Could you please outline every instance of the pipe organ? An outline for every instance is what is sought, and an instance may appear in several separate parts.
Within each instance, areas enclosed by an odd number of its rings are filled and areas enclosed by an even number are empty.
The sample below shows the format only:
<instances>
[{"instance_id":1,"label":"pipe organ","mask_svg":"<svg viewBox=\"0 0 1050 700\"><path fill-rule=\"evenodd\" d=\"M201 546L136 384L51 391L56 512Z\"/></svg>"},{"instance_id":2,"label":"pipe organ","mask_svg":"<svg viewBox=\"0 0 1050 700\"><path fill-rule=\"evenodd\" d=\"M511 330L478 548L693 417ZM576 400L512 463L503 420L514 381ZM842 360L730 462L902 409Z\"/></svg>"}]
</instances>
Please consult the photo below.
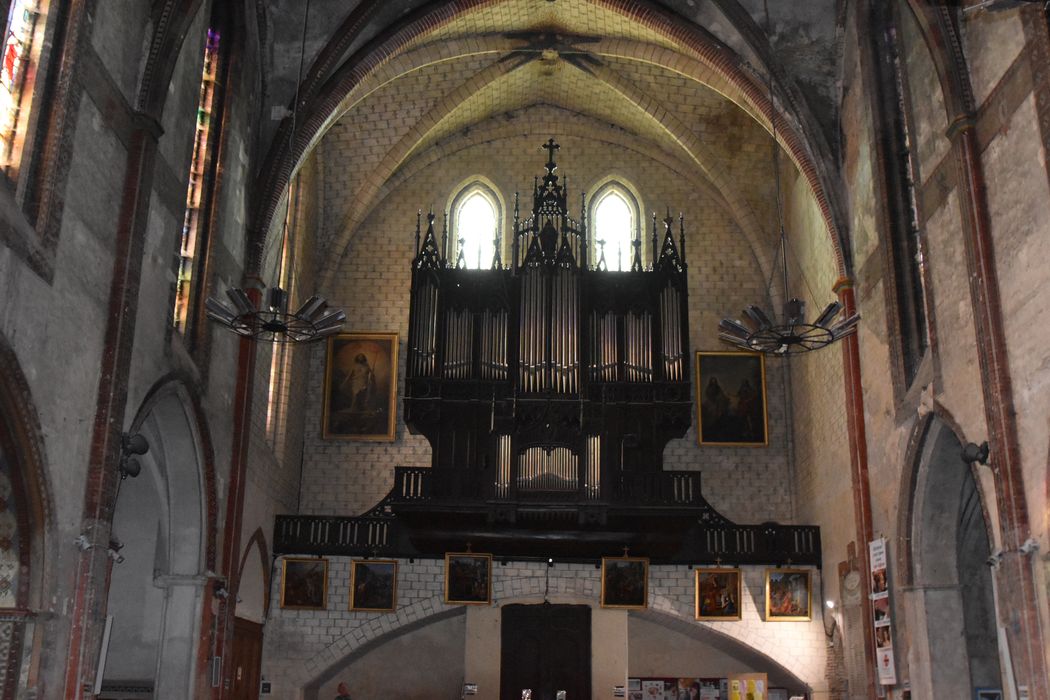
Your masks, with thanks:
<instances>
[{"instance_id":1,"label":"pipe organ","mask_svg":"<svg viewBox=\"0 0 1050 700\"><path fill-rule=\"evenodd\" d=\"M430 213L425 228L417 217L410 303L405 418L410 430L425 435L433 448L432 479L446 500L458 502L588 504L620 502L662 470L662 454L667 441L685 434L691 417L687 277L684 224L667 217L660 228L653 216L650 260L643 264L641 235L634 240L630 271L610 271L590 247L583 196L580 219L569 217L568 196L557 172L554 139L549 140L545 174L534 183L531 212L524 216L516 195L508 249L502 253L499 234L492 264L467 270L461 250L454 262L447 257L448 230L439 236Z\"/></svg>"}]
</instances>

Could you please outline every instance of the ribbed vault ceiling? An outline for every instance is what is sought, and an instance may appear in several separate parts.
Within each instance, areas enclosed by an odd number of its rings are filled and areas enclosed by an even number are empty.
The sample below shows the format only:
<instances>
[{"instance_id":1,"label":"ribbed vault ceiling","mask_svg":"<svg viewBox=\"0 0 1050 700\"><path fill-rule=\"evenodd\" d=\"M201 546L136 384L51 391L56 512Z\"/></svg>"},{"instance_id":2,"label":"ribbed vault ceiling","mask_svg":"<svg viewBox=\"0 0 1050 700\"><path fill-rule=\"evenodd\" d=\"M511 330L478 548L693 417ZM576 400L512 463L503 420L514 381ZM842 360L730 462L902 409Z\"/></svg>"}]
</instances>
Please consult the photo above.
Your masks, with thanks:
<instances>
[{"instance_id":1,"label":"ribbed vault ceiling","mask_svg":"<svg viewBox=\"0 0 1050 700\"><path fill-rule=\"evenodd\" d=\"M640 149L692 169L692 176L717 195L756 248L755 254L763 262L773 234L771 145L766 117L755 118L755 105L678 37L670 37L628 16L614 3L597 0L500 0L482 3L406 37L404 29L387 34L396 47L360 76L328 117L323 131L313 138L323 157L354 164L353 169L326 169L326 188L344 193L345 210L326 212L318 260L338 260L361 222L414 161L433 162L434 152L458 135L482 128L492 131L499 119L517 119L522 129L530 129L530 110L554 108L610 127ZM705 37L759 87L765 78L702 28L693 27L694 34Z\"/></svg>"}]
</instances>

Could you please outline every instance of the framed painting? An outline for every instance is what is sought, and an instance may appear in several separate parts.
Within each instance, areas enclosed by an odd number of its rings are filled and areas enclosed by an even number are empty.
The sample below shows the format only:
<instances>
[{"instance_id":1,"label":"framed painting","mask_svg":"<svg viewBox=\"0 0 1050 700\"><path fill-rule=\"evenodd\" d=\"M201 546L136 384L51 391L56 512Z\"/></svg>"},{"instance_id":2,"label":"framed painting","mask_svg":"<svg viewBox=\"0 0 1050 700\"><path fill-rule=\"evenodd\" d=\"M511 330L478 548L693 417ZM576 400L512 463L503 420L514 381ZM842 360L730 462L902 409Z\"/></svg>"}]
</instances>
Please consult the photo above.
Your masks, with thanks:
<instances>
[{"instance_id":1,"label":"framed painting","mask_svg":"<svg viewBox=\"0 0 1050 700\"><path fill-rule=\"evenodd\" d=\"M491 604L491 554L459 553L445 553L445 602L451 604Z\"/></svg>"},{"instance_id":2,"label":"framed painting","mask_svg":"<svg viewBox=\"0 0 1050 700\"><path fill-rule=\"evenodd\" d=\"M809 621L812 616L811 610L812 598L810 571L801 569L767 569L765 585L766 621Z\"/></svg>"},{"instance_id":3,"label":"framed painting","mask_svg":"<svg viewBox=\"0 0 1050 700\"><path fill-rule=\"evenodd\" d=\"M696 353L696 382L697 432L699 445L763 446L768 444L768 431L764 355L757 353L729 352L700 352Z\"/></svg>"},{"instance_id":4,"label":"framed painting","mask_svg":"<svg viewBox=\"0 0 1050 700\"><path fill-rule=\"evenodd\" d=\"M612 608L643 609L647 607L647 582L649 559L636 557L602 557L601 592L601 608Z\"/></svg>"},{"instance_id":5,"label":"framed painting","mask_svg":"<svg viewBox=\"0 0 1050 700\"><path fill-rule=\"evenodd\" d=\"M397 366L399 339L397 333L347 333L334 336L328 340L324 390L323 437L327 439L341 439L371 441L393 441L395 437L396 410Z\"/></svg>"},{"instance_id":6,"label":"framed painting","mask_svg":"<svg viewBox=\"0 0 1050 700\"><path fill-rule=\"evenodd\" d=\"M721 568L697 568L695 572L695 616L697 620L741 620L741 573L739 569Z\"/></svg>"},{"instance_id":7,"label":"framed painting","mask_svg":"<svg viewBox=\"0 0 1050 700\"><path fill-rule=\"evenodd\" d=\"M350 611L390 612L396 609L397 562L392 560L356 560L352 562L351 574Z\"/></svg>"},{"instance_id":8,"label":"framed painting","mask_svg":"<svg viewBox=\"0 0 1050 700\"><path fill-rule=\"evenodd\" d=\"M286 558L282 562L282 578L280 607L292 609L325 609L327 600L327 577L328 563L326 559Z\"/></svg>"}]
</instances>

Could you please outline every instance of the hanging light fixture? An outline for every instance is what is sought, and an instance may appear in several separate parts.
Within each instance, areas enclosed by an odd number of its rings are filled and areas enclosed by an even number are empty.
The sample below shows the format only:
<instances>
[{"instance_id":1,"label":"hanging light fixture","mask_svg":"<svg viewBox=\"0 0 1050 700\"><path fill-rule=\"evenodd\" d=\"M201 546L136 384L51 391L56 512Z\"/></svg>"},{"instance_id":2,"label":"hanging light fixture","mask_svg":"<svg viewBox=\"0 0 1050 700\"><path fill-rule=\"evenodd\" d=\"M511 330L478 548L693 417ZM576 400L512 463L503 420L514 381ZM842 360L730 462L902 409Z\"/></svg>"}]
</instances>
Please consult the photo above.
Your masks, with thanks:
<instances>
[{"instance_id":1,"label":"hanging light fixture","mask_svg":"<svg viewBox=\"0 0 1050 700\"><path fill-rule=\"evenodd\" d=\"M837 301L830 302L813 322L806 322L806 301L789 296L788 285L787 242L783 219L777 136L776 129L772 69L767 69L768 78L772 141L772 158L776 190L776 213L779 230L778 251L772 264L775 269L778 256L782 266L783 298L783 315L778 319L753 303L743 310L745 320L723 318L719 325L721 340L746 350L776 355L797 354L819 349L855 332L860 317L856 313L844 319L838 319L843 305ZM764 4L767 35L772 48L771 25L767 0ZM771 274L767 290L771 288L773 279Z\"/></svg>"},{"instance_id":2,"label":"hanging light fixture","mask_svg":"<svg viewBox=\"0 0 1050 700\"><path fill-rule=\"evenodd\" d=\"M345 311L328 307L326 300L319 296L311 296L294 314L288 311L288 293L278 285L264 291L263 307L257 308L245 290L231 287L226 293L231 305L210 296L205 303L208 318L240 336L277 343L313 341L338 333L342 328L346 318ZM299 88L301 84L310 4L307 0L304 14L300 58L289 141L289 155L294 153L297 113L299 105ZM287 244L289 226L286 221L283 232L282 251ZM282 276L284 257L283 253L279 255L278 284ZM292 180L289 176L288 207L292 206Z\"/></svg>"}]
</instances>

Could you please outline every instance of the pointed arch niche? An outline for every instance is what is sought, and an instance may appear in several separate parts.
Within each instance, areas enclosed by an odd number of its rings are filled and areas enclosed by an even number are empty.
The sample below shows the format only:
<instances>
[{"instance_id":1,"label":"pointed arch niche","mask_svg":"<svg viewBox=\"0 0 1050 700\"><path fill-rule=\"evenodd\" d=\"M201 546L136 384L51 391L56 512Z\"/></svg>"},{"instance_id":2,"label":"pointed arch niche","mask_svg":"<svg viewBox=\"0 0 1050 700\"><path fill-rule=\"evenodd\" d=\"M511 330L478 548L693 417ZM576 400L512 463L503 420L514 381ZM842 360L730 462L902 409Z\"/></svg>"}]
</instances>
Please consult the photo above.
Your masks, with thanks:
<instances>
[{"instance_id":1,"label":"pointed arch niche","mask_svg":"<svg viewBox=\"0 0 1050 700\"><path fill-rule=\"evenodd\" d=\"M642 200L636 189L623 178L610 176L598 183L587 207L588 237L590 248L588 255L594 266L598 266L604 249L604 270L630 270L633 258L632 241L642 238L641 259L643 268L649 260L642 236L643 227Z\"/></svg>"},{"instance_id":2,"label":"pointed arch niche","mask_svg":"<svg viewBox=\"0 0 1050 700\"><path fill-rule=\"evenodd\" d=\"M981 496L981 489L972 467L961 460L962 441L945 420L933 414L918 428L913 488L901 492L913 494L905 525L910 549L906 554L901 598L911 612L906 619L918 621L925 629L913 630L908 660L915 697L972 697L976 687L1005 687L1000 668L1007 667L1003 632L998 627L990 555L990 533Z\"/></svg>"},{"instance_id":3,"label":"pointed arch niche","mask_svg":"<svg viewBox=\"0 0 1050 700\"><path fill-rule=\"evenodd\" d=\"M206 485L203 454L196 413L182 386L170 384L159 389L141 409L131 431L145 436L150 450L140 457L141 473L120 483L114 510L112 536L122 544L121 560L112 569L108 608L114 619L103 680L103 691L116 686L134 687L157 697L191 697L202 608L209 579L206 570Z\"/></svg>"},{"instance_id":4,"label":"pointed arch niche","mask_svg":"<svg viewBox=\"0 0 1050 700\"><path fill-rule=\"evenodd\" d=\"M506 233L504 229L504 201L498 189L487 179L476 176L469 179L456 188L449 204L448 243L450 260L469 269L489 269L493 266L495 251L494 242L498 235L500 242L500 259L505 260ZM464 261L459 263L461 252Z\"/></svg>"}]
</instances>

